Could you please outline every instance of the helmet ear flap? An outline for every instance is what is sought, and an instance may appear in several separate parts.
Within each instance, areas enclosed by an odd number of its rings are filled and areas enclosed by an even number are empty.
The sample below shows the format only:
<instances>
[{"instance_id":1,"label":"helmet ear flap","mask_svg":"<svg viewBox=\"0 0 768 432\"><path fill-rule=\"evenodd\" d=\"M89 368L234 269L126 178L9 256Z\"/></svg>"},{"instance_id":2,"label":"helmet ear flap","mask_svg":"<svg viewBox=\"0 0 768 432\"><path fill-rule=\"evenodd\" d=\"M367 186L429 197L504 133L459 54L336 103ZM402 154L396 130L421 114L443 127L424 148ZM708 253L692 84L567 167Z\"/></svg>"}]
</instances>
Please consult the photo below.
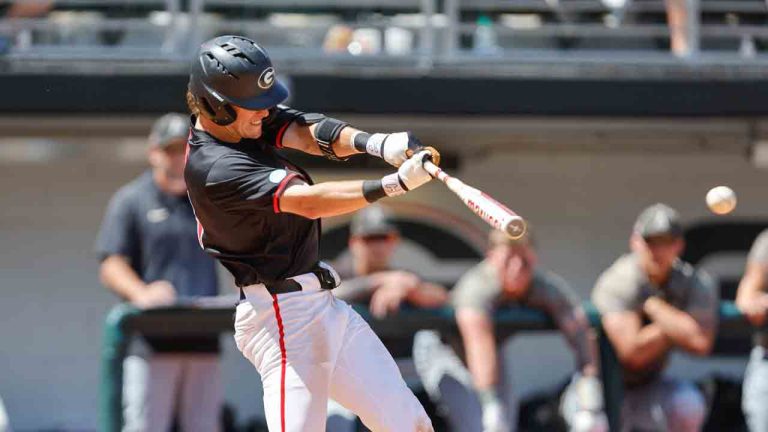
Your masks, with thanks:
<instances>
[{"instance_id":1,"label":"helmet ear flap","mask_svg":"<svg viewBox=\"0 0 768 432\"><path fill-rule=\"evenodd\" d=\"M202 114L218 125L223 126L229 125L235 121L237 117L237 114L234 108L229 104L222 101L219 105L220 109L216 110L204 96L199 98L195 98L198 106Z\"/></svg>"},{"instance_id":2,"label":"helmet ear flap","mask_svg":"<svg viewBox=\"0 0 768 432\"><path fill-rule=\"evenodd\" d=\"M223 108L218 117L216 123L220 125L227 125L232 123L237 119L237 114L234 108L229 104L225 104L221 107Z\"/></svg>"}]
</instances>

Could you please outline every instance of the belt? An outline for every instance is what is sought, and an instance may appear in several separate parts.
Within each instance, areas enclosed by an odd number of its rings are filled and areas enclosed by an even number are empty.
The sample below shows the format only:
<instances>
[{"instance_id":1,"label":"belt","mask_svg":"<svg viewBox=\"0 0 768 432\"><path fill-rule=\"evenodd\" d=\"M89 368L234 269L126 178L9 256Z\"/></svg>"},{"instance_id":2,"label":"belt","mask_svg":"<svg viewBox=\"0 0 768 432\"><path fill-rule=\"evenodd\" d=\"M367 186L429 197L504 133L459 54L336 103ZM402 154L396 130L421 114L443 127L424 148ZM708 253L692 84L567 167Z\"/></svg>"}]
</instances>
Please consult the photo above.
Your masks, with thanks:
<instances>
[{"instance_id":1,"label":"belt","mask_svg":"<svg viewBox=\"0 0 768 432\"><path fill-rule=\"evenodd\" d=\"M337 287L340 282L336 272L327 264L320 262L317 267L308 273L291 277L285 279L270 281L244 287L240 287L240 300L244 300L246 296L243 288L256 287L264 287L269 293L274 295L300 291L304 290L306 286L312 285L315 279L319 284L319 288L323 290L331 290Z\"/></svg>"}]
</instances>

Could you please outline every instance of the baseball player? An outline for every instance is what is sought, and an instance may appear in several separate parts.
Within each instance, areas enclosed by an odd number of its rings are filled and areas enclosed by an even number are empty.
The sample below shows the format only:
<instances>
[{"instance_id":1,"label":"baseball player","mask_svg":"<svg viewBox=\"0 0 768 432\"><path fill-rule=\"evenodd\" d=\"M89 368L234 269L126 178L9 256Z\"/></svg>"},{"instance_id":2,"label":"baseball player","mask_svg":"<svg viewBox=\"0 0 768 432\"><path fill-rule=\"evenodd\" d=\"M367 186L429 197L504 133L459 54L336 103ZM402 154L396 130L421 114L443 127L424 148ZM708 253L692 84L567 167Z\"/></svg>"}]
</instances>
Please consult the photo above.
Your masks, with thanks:
<instances>
[{"instance_id":1,"label":"baseball player","mask_svg":"<svg viewBox=\"0 0 768 432\"><path fill-rule=\"evenodd\" d=\"M221 36L204 43L193 61L187 100L193 114L185 176L198 221L198 236L201 246L231 272L243 298L236 310L235 341L242 354L251 361L263 380L265 417L271 432L325 431L328 397L354 411L367 427L375 431L432 431L430 419L400 375L394 360L367 324L349 305L335 298L331 292L341 281L333 268L317 259L321 218L354 212L381 198L401 195L430 181L431 177L423 168L423 160L430 155L410 133L370 134L354 129L345 122L318 114L308 114L280 105L289 92L277 78L268 54L252 40L238 36ZM372 154L400 168L378 180L337 181L314 184L307 173L277 152L278 148L289 148L339 161L358 153Z\"/></svg>"},{"instance_id":2,"label":"baseball player","mask_svg":"<svg viewBox=\"0 0 768 432\"><path fill-rule=\"evenodd\" d=\"M755 327L762 328L768 315L768 252L768 230L764 230L755 240L748 256L745 273L739 285L736 300L736 305ZM766 357L766 347L768 347L768 333L763 329L756 331L754 339L755 345L752 351L745 375L744 380L742 402L743 409L750 432L768 432L768 375L768 357Z\"/></svg>"},{"instance_id":3,"label":"baseball player","mask_svg":"<svg viewBox=\"0 0 768 432\"><path fill-rule=\"evenodd\" d=\"M420 331L414 339L414 361L425 388L432 399L442 407L453 430L465 432L508 432L517 428L517 399L510 384L504 380L504 366L492 322L492 314L496 309L511 305L522 305L544 311L550 316L564 335L576 358L577 368L571 386L578 389L578 395L567 403L568 417L578 416L581 420L578 426L572 425L571 430L589 432L605 431L608 425L603 412L602 387L598 377L597 351L594 336L577 296L563 279L553 273L537 268L537 257L528 235L518 240L512 240L499 230L493 230L490 234L486 259L468 271L459 281L452 291L452 302L462 339L462 347L457 349L443 343L437 333L430 331ZM465 354L467 367L459 357L457 351Z\"/></svg>"},{"instance_id":4,"label":"baseball player","mask_svg":"<svg viewBox=\"0 0 768 432\"><path fill-rule=\"evenodd\" d=\"M700 356L708 354L713 346L717 324L718 287L710 277L679 258L684 248L683 229L678 212L663 204L656 204L647 208L639 215L630 238L631 253L618 258L598 279L592 294L593 301L601 314L604 331L614 348L623 369L625 391L621 412L622 430L631 431L637 430L691 432L701 430L706 416L706 408L703 396L693 383L661 375L669 354L675 348Z\"/></svg>"},{"instance_id":5,"label":"baseball player","mask_svg":"<svg viewBox=\"0 0 768 432\"><path fill-rule=\"evenodd\" d=\"M141 308L148 308L172 304L176 299L216 295L218 291L215 261L201 251L197 243L195 218L187 196L183 173L186 142L189 132L188 118L180 114L167 114L155 122L150 135L148 157L151 169L119 190L110 201L98 238L96 248L101 258L100 276L103 283L122 298ZM219 413L222 401L222 386L220 374L218 335L208 338L144 337L148 350L135 347L124 363L124 431L169 431L176 414L182 431L219 431Z\"/></svg>"}]
</instances>

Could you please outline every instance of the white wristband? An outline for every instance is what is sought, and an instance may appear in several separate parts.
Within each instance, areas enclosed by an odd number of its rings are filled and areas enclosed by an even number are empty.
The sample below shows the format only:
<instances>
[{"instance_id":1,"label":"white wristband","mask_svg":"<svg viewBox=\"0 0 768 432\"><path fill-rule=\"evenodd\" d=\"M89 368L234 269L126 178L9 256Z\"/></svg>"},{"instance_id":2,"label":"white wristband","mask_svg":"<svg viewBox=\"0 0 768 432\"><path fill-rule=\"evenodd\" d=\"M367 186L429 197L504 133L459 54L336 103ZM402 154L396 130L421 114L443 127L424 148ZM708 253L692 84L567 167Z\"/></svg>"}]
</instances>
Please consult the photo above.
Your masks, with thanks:
<instances>
[{"instance_id":1,"label":"white wristband","mask_svg":"<svg viewBox=\"0 0 768 432\"><path fill-rule=\"evenodd\" d=\"M366 153L381 158L382 154L383 143L387 136L387 134L380 133L376 133L371 135L366 143Z\"/></svg>"},{"instance_id":2,"label":"white wristband","mask_svg":"<svg viewBox=\"0 0 768 432\"><path fill-rule=\"evenodd\" d=\"M391 197L405 194L407 191L403 186L400 181L398 173L393 173L383 177L381 180L383 188L386 194Z\"/></svg>"}]
</instances>

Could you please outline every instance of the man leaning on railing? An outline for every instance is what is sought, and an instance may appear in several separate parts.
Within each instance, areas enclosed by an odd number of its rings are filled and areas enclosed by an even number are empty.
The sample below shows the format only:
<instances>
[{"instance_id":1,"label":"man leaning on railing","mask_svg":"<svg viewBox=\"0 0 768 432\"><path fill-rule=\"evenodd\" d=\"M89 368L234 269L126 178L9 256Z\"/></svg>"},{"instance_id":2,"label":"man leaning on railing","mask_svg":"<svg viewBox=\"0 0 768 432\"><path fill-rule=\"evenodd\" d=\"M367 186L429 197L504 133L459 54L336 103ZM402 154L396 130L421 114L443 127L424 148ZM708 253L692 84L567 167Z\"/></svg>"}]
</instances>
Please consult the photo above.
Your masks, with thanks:
<instances>
[{"instance_id":1,"label":"man leaning on railing","mask_svg":"<svg viewBox=\"0 0 768 432\"><path fill-rule=\"evenodd\" d=\"M535 252L528 237L514 241L499 231L492 231L489 239L490 245L485 259L464 275L453 289L452 300L464 349L456 349L442 342L440 335L432 331L422 331L416 334L414 341L414 359L417 371L430 397L443 407L452 429L464 432L507 432L517 429L517 398L513 389L503 378L507 375L502 371L509 365L502 361L500 345L494 332L493 315L497 309L512 306L523 306L542 311L550 317L565 337L574 354L578 368L563 406L564 416L569 422L572 431L595 432L606 430L607 421L603 412L602 386L598 378L597 352L594 337L578 297L564 280L553 273L537 268ZM466 353L466 367L456 351Z\"/></svg>"}]
</instances>

